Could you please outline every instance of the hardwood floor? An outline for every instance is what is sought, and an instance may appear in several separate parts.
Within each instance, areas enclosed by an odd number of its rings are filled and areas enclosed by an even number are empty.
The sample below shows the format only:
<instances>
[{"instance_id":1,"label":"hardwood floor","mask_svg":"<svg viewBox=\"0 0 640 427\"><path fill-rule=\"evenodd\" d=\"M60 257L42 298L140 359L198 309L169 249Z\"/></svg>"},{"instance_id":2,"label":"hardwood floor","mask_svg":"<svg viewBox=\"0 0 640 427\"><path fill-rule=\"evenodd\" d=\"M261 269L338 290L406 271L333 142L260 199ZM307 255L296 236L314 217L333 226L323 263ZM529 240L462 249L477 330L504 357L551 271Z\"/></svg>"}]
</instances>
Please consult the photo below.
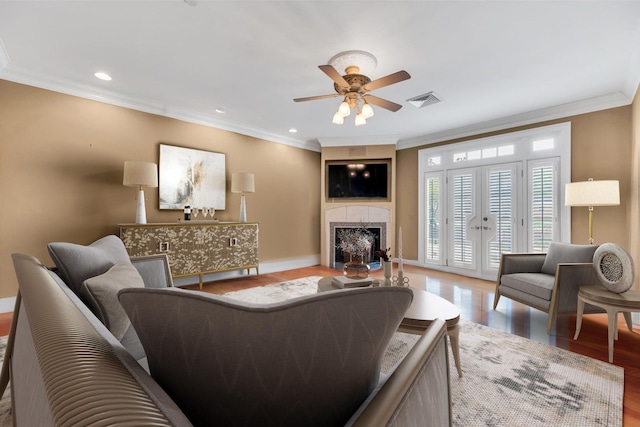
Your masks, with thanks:
<instances>
[{"instance_id":1,"label":"hardwood floor","mask_svg":"<svg viewBox=\"0 0 640 427\"><path fill-rule=\"evenodd\" d=\"M495 284L487 281L460 276L412 266L405 266L405 276L409 277L411 286L437 294L450 301L460 308L462 319L470 321L561 348L606 362L608 361L607 331L607 321L606 314L584 315L579 339L574 341L576 315L560 316L555 329L550 336L546 334L547 314L502 297L496 310L492 310ZM620 315L619 330L619 340L615 342L614 364L625 369L623 418L625 426L640 426L640 356L637 350L640 346L640 330L634 327L634 332L630 332ZM234 279L205 283L202 291L217 294L310 276L324 276L340 274L335 270L320 266L304 268ZM5 335L9 332L11 314L0 314L0 334ZM371 273L373 277L382 277L382 270ZM184 287L186 289L198 289L197 285Z\"/></svg>"}]
</instances>

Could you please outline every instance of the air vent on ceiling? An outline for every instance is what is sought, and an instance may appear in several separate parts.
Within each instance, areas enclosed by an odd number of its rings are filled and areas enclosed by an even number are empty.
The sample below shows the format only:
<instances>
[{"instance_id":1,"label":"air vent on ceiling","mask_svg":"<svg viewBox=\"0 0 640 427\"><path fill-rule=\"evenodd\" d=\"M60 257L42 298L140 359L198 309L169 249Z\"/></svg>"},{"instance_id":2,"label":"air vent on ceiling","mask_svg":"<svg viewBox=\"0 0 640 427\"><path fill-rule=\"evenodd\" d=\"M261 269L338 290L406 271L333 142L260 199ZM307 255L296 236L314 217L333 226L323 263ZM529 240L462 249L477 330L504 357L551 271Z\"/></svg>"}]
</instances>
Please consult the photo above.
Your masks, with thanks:
<instances>
[{"instance_id":1,"label":"air vent on ceiling","mask_svg":"<svg viewBox=\"0 0 640 427\"><path fill-rule=\"evenodd\" d=\"M432 91L429 92L406 100L408 102L417 108L421 108L430 105L443 101Z\"/></svg>"}]
</instances>

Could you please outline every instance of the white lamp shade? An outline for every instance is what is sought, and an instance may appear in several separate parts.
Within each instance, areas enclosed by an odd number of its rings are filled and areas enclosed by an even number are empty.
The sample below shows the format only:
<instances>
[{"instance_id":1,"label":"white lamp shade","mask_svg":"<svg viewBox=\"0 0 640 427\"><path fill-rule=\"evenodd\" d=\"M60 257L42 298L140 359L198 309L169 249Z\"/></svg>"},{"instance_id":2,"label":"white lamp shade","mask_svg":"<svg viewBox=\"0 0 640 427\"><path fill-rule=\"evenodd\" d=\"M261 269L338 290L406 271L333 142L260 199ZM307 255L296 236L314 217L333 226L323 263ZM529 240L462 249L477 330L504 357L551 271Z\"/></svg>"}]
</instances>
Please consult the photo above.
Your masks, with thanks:
<instances>
[{"instance_id":1,"label":"white lamp shade","mask_svg":"<svg viewBox=\"0 0 640 427\"><path fill-rule=\"evenodd\" d=\"M595 181L591 181L575 182L566 184L565 189L565 206L613 206L620 205L619 181L615 180L605 180Z\"/></svg>"},{"instance_id":2,"label":"white lamp shade","mask_svg":"<svg viewBox=\"0 0 640 427\"><path fill-rule=\"evenodd\" d=\"M158 179L157 166L155 163L134 161L125 161L124 166L123 185L137 187L158 187Z\"/></svg>"},{"instance_id":3,"label":"white lamp shade","mask_svg":"<svg viewBox=\"0 0 640 427\"><path fill-rule=\"evenodd\" d=\"M241 172L239 173L233 173L232 175L231 192L236 193L250 193L255 192L254 177L252 173Z\"/></svg>"},{"instance_id":4,"label":"white lamp shade","mask_svg":"<svg viewBox=\"0 0 640 427\"><path fill-rule=\"evenodd\" d=\"M338 112L342 117L346 117L349 116L351 111L349 105L346 101L343 101L339 106Z\"/></svg>"},{"instance_id":5,"label":"white lamp shade","mask_svg":"<svg viewBox=\"0 0 640 427\"><path fill-rule=\"evenodd\" d=\"M367 119L374 116L374 112L371 106L365 101L364 105L362 107L362 116L366 119Z\"/></svg>"}]
</instances>

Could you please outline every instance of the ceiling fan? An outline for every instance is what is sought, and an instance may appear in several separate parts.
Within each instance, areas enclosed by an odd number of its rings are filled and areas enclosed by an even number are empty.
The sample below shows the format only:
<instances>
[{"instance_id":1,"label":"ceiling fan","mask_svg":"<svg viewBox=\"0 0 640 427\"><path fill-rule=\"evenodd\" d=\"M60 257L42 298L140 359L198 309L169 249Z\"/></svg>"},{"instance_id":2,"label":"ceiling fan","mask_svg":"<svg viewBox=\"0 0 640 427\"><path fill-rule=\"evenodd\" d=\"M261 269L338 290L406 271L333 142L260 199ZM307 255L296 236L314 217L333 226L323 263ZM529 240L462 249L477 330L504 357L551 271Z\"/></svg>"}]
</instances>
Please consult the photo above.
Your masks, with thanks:
<instances>
[{"instance_id":1,"label":"ceiling fan","mask_svg":"<svg viewBox=\"0 0 640 427\"><path fill-rule=\"evenodd\" d=\"M370 94L368 92L412 78L406 71L402 70L384 77L372 81L368 76L360 73L361 65L375 67L376 61L374 56L366 52L358 51L349 51L337 55L330 60L331 65L319 65L320 70L333 80L336 94L323 95L294 99L295 102L299 102L338 97L345 97L333 119L333 123L342 125L344 118L353 110L357 111L355 122L356 126L366 124L366 118L373 116L373 110L369 103L393 112L398 111L402 106L398 104ZM341 75L334 66L339 66L346 63L345 69L346 75Z\"/></svg>"}]
</instances>

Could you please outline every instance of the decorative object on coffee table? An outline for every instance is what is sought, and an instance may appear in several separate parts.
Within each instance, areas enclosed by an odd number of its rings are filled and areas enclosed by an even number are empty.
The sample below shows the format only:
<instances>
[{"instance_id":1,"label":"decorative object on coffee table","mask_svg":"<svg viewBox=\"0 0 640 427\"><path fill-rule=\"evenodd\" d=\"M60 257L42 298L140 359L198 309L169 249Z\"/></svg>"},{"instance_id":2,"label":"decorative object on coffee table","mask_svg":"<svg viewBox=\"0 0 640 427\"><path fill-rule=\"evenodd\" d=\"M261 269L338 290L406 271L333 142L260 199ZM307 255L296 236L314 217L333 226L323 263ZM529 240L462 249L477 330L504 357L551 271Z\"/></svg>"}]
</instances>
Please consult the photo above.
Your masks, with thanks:
<instances>
[{"instance_id":1,"label":"decorative object on coffee table","mask_svg":"<svg viewBox=\"0 0 640 427\"><path fill-rule=\"evenodd\" d=\"M343 274L347 277L353 279L365 279L369 276L370 266L365 262L373 244L373 235L368 229L366 224L361 224L356 228L342 229L338 231L339 242L336 247L342 250L344 255L348 254L349 260L344 263Z\"/></svg>"},{"instance_id":2,"label":"decorative object on coffee table","mask_svg":"<svg viewBox=\"0 0 640 427\"><path fill-rule=\"evenodd\" d=\"M391 286L392 282L391 283L391 278L393 274L392 263L389 256L390 248L385 249L387 250L378 249L380 250L375 251L374 255L380 258L381 263L383 267L384 275L384 279L383 286Z\"/></svg>"},{"instance_id":3,"label":"decorative object on coffee table","mask_svg":"<svg viewBox=\"0 0 640 427\"><path fill-rule=\"evenodd\" d=\"M364 279L368 278L369 274L370 268L368 264L364 262L364 256L359 254L353 254L349 253L349 261L345 262L343 268L343 273L345 277L352 279Z\"/></svg>"},{"instance_id":4,"label":"decorative object on coffee table","mask_svg":"<svg viewBox=\"0 0 640 427\"><path fill-rule=\"evenodd\" d=\"M143 187L158 187L158 173L156 163L133 161L125 161L124 165L123 182L124 186L138 187L138 198L136 218L136 224L147 224L146 215L145 200Z\"/></svg>"},{"instance_id":5,"label":"decorative object on coffee table","mask_svg":"<svg viewBox=\"0 0 640 427\"><path fill-rule=\"evenodd\" d=\"M599 246L596 250L593 257L593 263L596 274L602 285L612 292L617 293L623 293L630 289L633 284L634 278L634 264L632 259L626 251L621 247L612 243L606 243Z\"/></svg>"},{"instance_id":6,"label":"decorative object on coffee table","mask_svg":"<svg viewBox=\"0 0 640 427\"><path fill-rule=\"evenodd\" d=\"M241 194L241 204L240 209L239 222L243 223L247 223L246 206L245 193L251 193L255 192L254 176L252 173L241 172L237 173L233 173L232 176L231 192Z\"/></svg>"},{"instance_id":7,"label":"decorative object on coffee table","mask_svg":"<svg viewBox=\"0 0 640 427\"><path fill-rule=\"evenodd\" d=\"M398 274L392 278L392 286L409 286L409 278L404 276L403 270L402 249L402 229L400 226L399 230L398 245Z\"/></svg>"}]
</instances>

